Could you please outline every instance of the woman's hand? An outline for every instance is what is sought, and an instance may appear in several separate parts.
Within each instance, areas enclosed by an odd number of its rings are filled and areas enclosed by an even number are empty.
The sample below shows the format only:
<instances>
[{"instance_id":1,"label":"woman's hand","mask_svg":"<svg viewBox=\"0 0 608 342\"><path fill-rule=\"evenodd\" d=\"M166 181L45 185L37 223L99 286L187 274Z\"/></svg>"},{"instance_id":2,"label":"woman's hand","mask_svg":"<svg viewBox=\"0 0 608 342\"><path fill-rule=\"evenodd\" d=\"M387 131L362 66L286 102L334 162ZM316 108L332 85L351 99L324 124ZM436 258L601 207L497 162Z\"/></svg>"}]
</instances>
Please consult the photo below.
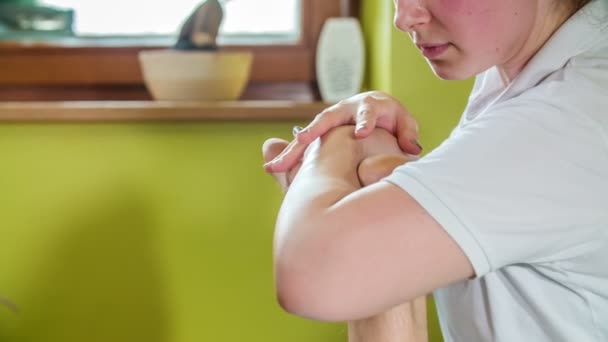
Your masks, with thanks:
<instances>
[{"instance_id":1,"label":"woman's hand","mask_svg":"<svg viewBox=\"0 0 608 342\"><path fill-rule=\"evenodd\" d=\"M394 98L387 94L377 91L373 91L356 95L328 108L316 116L314 120L305 128L296 132L296 139L271 161L264 165L265 170L270 173L283 173L292 168L298 163L307 147L312 141L338 126L355 124L355 137L364 138L369 136L375 128L383 128L397 138L398 145L402 151L414 155L419 155L423 151L418 142L418 126L412 115Z\"/></svg>"},{"instance_id":2,"label":"woman's hand","mask_svg":"<svg viewBox=\"0 0 608 342\"><path fill-rule=\"evenodd\" d=\"M363 142L364 148L364 158L359 165L357 171L360 183L364 186L370 185L391 174L395 168L406 163L406 162L418 159L417 156L408 155L401 152L396 144L394 137L382 130L377 130L369 139ZM272 138L265 141L262 148L263 158L265 162L274 159L289 146L295 144L296 141L289 142L285 140L276 138ZM293 168L286 172L275 172L271 173L285 193L295 177L301 165L300 159Z\"/></svg>"}]
</instances>

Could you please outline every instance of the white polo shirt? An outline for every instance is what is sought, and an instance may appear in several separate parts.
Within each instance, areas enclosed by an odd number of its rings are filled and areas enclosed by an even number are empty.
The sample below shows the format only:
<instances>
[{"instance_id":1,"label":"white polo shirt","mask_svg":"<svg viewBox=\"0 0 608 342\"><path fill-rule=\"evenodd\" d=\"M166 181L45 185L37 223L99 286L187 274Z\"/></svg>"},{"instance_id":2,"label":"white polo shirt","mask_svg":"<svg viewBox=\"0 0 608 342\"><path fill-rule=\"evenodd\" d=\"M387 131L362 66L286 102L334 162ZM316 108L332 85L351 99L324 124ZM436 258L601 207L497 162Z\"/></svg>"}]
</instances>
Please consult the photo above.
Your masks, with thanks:
<instances>
[{"instance_id":1,"label":"white polo shirt","mask_svg":"<svg viewBox=\"0 0 608 342\"><path fill-rule=\"evenodd\" d=\"M435 297L445 341L464 342L489 341L520 342L569 342L608 341L608 0L594 0L573 16L560 28L509 86L505 88L496 69L491 69L478 76L467 108L458 126L441 146L419 160L402 166L386 179L407 191L436 219L463 250L474 267L476 278L436 290Z\"/></svg>"}]
</instances>

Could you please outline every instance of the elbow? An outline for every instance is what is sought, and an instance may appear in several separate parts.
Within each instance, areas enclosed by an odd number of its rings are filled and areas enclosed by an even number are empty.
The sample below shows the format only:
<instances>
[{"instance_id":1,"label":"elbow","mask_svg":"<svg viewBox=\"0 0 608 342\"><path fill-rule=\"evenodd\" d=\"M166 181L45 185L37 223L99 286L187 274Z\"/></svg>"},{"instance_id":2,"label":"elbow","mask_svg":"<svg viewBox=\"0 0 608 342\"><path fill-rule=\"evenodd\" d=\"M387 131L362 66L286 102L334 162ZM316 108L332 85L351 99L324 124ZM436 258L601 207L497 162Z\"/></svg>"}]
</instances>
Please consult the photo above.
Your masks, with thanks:
<instances>
[{"instance_id":1,"label":"elbow","mask_svg":"<svg viewBox=\"0 0 608 342\"><path fill-rule=\"evenodd\" d=\"M350 276L344 272L345 262L343 251L337 242L341 238L334 236L335 229L325 221L321 223L308 220L306 226L297 228L291 227L278 230L305 233L295 234L288 239L275 239L274 266L275 290L278 303L284 311L297 316L318 321L339 322L352 320L355 316L357 292L349 282ZM304 232L317 231L317 233L309 235Z\"/></svg>"},{"instance_id":2,"label":"elbow","mask_svg":"<svg viewBox=\"0 0 608 342\"><path fill-rule=\"evenodd\" d=\"M291 257L291 262L275 262L275 288L277 301L281 308L288 313L305 318L318 321L335 322L347 321L352 319L352 312L348 311L352 304L345 296L346 291L338 282L340 278L333 276L328 263L317 263L311 254L298 260Z\"/></svg>"},{"instance_id":3,"label":"elbow","mask_svg":"<svg viewBox=\"0 0 608 342\"><path fill-rule=\"evenodd\" d=\"M275 285L276 291L276 295L277 301L280 307L286 312L293 315L304 317L312 319L316 319L318 317L311 317L315 315L310 315L310 308L306 306L306 302L303 298L302 293L297 291L288 284L286 279L276 279Z\"/></svg>"},{"instance_id":4,"label":"elbow","mask_svg":"<svg viewBox=\"0 0 608 342\"><path fill-rule=\"evenodd\" d=\"M287 273L278 271L276 275L275 284L277 302L284 311L290 314L309 319L319 321L342 321L340 318L333 314L331 308L326 301L324 293L317 288L311 283L310 279L306 279L301 275L288 272Z\"/></svg>"},{"instance_id":5,"label":"elbow","mask_svg":"<svg viewBox=\"0 0 608 342\"><path fill-rule=\"evenodd\" d=\"M275 293L277 301L281 308L288 313L313 320L327 320L318 303L322 302L323 293L318 289L322 286L315 280L322 277L322 265L315 260L321 248L318 243L321 239L301 235L282 239L275 239L274 263L274 271ZM309 232L313 230L308 226L301 229L296 229L292 226L286 227L277 225L276 231L298 231ZM310 221L305 222L312 225Z\"/></svg>"},{"instance_id":6,"label":"elbow","mask_svg":"<svg viewBox=\"0 0 608 342\"><path fill-rule=\"evenodd\" d=\"M275 283L275 289L277 301L281 308L286 312L295 315L317 320L320 318L313 312L314 310L310 296L311 290L308 288L311 286L310 282L306 282L302 264L293 253L281 253L275 257L274 271Z\"/></svg>"}]
</instances>

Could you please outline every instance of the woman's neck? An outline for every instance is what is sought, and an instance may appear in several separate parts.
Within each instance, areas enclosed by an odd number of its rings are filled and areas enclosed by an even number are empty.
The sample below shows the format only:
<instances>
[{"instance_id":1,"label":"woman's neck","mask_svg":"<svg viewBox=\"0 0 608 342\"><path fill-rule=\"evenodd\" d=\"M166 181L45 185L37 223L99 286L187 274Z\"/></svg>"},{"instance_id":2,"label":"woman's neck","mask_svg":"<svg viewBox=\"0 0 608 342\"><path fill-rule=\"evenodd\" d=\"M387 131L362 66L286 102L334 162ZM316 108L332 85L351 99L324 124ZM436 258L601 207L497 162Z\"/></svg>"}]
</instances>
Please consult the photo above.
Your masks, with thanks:
<instances>
[{"instance_id":1,"label":"woman's neck","mask_svg":"<svg viewBox=\"0 0 608 342\"><path fill-rule=\"evenodd\" d=\"M540 5L537 12L538 16L535 25L528 38L521 47L507 62L497 66L499 72L502 80L505 86L509 85L521 72L529 62L551 37L573 13L573 10L564 5L552 3L551 5ZM546 13L551 13L547 16L542 14ZM546 3L542 1L538 3ZM549 6L552 8L547 8Z\"/></svg>"}]
</instances>

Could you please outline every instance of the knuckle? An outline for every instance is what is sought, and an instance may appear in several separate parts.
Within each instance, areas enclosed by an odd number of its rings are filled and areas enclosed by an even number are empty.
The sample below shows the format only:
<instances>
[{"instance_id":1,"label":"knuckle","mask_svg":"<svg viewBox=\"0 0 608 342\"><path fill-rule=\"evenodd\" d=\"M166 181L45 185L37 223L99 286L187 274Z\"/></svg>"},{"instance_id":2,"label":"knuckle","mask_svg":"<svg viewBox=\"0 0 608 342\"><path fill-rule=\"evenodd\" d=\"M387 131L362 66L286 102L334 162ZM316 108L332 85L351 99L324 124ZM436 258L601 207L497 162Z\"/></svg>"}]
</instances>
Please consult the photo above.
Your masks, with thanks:
<instances>
[{"instance_id":1,"label":"knuckle","mask_svg":"<svg viewBox=\"0 0 608 342\"><path fill-rule=\"evenodd\" d=\"M328 116L332 116L335 111L336 110L332 107L326 109L321 112L321 115Z\"/></svg>"},{"instance_id":2,"label":"knuckle","mask_svg":"<svg viewBox=\"0 0 608 342\"><path fill-rule=\"evenodd\" d=\"M325 115L325 111L321 111L323 112L316 114L312 121L311 120L311 125L314 125L323 119Z\"/></svg>"},{"instance_id":3,"label":"knuckle","mask_svg":"<svg viewBox=\"0 0 608 342\"><path fill-rule=\"evenodd\" d=\"M335 109L331 108L328 108L324 110L315 117L315 121L320 122L318 121L323 121L330 120L330 118L334 116L336 112Z\"/></svg>"},{"instance_id":4,"label":"knuckle","mask_svg":"<svg viewBox=\"0 0 608 342\"><path fill-rule=\"evenodd\" d=\"M364 108L357 112L357 118L360 119L373 118L374 116L374 112L368 108Z\"/></svg>"},{"instance_id":5,"label":"knuckle","mask_svg":"<svg viewBox=\"0 0 608 342\"><path fill-rule=\"evenodd\" d=\"M377 103L377 99L372 95L371 94L367 94L361 99L361 103L364 105L371 106Z\"/></svg>"}]
</instances>

